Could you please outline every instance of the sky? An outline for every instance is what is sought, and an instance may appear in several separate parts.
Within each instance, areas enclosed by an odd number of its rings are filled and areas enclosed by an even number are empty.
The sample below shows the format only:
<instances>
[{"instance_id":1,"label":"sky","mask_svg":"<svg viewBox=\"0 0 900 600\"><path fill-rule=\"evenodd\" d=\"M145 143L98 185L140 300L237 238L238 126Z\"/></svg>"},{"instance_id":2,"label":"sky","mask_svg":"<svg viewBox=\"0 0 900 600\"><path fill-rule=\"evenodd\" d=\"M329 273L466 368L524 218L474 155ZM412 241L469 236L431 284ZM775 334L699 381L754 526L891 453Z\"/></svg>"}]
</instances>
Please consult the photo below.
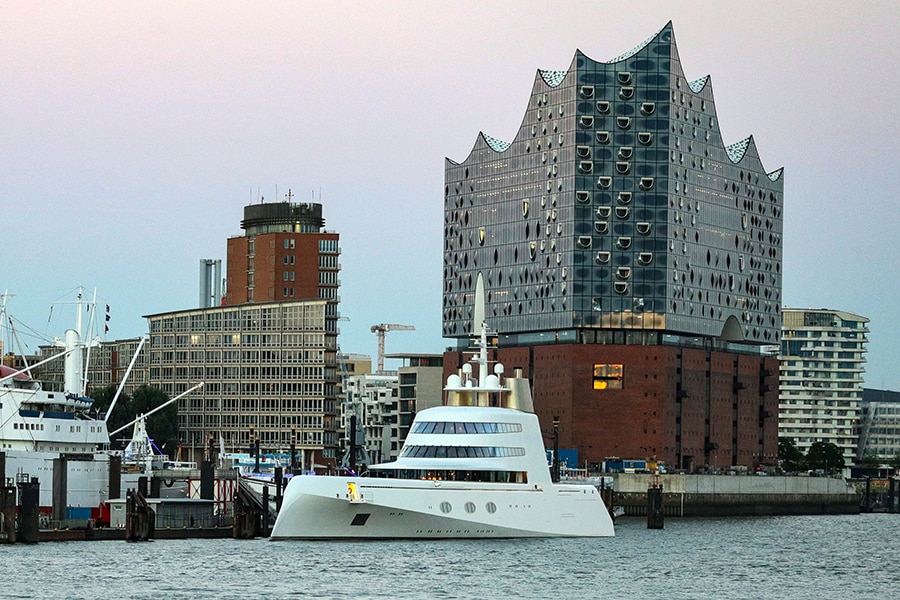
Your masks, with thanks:
<instances>
[{"instance_id":1,"label":"sky","mask_svg":"<svg viewBox=\"0 0 900 600\"><path fill-rule=\"evenodd\" d=\"M785 168L783 304L792 308L837 308L870 318L866 387L900 390L898 195L900 188L900 121L897 117L900 2L610 2L606 1L304 2L27 2L0 0L0 290L13 294L6 306L30 349L72 325L71 301L79 285L111 307L108 340L136 337L148 331L144 315L198 307L199 260L225 257L227 238L239 235L244 205L263 200L321 201L328 229L341 235L341 350L375 355L374 324L398 322L417 329L387 333L386 352L440 352L451 343L441 338L443 171L445 157L462 161L481 132L511 142L522 119L537 69L567 69L576 50L606 62L640 44L671 20L687 78L711 76L720 126L727 144L753 134L766 170Z\"/></svg>"}]
</instances>

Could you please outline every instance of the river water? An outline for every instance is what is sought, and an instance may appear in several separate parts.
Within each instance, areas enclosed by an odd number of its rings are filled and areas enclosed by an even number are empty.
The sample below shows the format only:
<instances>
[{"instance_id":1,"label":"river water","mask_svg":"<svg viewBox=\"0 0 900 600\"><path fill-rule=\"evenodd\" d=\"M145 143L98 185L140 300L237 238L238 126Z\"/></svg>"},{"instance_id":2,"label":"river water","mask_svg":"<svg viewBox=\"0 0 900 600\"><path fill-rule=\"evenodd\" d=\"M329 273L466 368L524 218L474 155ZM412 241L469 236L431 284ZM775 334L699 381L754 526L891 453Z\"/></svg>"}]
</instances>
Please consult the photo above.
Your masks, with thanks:
<instances>
[{"instance_id":1,"label":"river water","mask_svg":"<svg viewBox=\"0 0 900 600\"><path fill-rule=\"evenodd\" d=\"M143 543L109 542L74 542L0 546L0 598L94 599L331 598L425 598L444 599L545 598L626 599L777 598L844 599L897 597L900 587L900 515L868 514L832 516L752 517L725 519L668 519L663 530L647 530L645 519L625 518L618 520L616 538L580 539L313 542L253 540L161 540Z\"/></svg>"}]
</instances>

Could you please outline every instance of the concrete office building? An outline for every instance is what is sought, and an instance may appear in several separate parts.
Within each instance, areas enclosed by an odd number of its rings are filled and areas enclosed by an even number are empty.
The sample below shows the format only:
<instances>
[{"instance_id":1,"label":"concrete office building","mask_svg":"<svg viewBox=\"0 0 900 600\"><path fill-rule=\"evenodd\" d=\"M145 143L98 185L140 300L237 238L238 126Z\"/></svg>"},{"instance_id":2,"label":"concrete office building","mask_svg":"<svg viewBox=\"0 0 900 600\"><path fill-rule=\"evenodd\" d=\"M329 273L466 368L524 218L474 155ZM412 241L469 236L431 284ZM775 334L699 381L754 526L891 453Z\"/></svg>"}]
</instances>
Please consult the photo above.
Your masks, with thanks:
<instances>
[{"instance_id":1,"label":"concrete office building","mask_svg":"<svg viewBox=\"0 0 900 600\"><path fill-rule=\"evenodd\" d=\"M841 448L847 466L853 464L857 456L859 440L858 424L863 393L862 389L869 319L849 312L827 309L803 309L783 308L783 331L780 356L781 366L779 408L779 436L791 438L802 452L807 452L814 442L830 442Z\"/></svg>"},{"instance_id":2,"label":"concrete office building","mask_svg":"<svg viewBox=\"0 0 900 600\"><path fill-rule=\"evenodd\" d=\"M761 349L780 343L783 185L782 170L765 171L752 136L726 146L720 133L710 77L689 80L683 72L670 23L636 49L604 63L578 52L566 71L538 70L520 127L510 143L481 133L468 157L459 162L448 159L445 164L443 334L464 346L472 330L474 290L479 272L485 280L487 325L498 333L496 357L509 368L522 367L534 384L535 409L546 429L554 416L560 417L560 446L579 450L579 463L598 463L608 456L651 457L688 470L774 463L777 452L777 359ZM465 357L458 350L445 356L446 373L460 367Z\"/></svg>"},{"instance_id":3,"label":"concrete office building","mask_svg":"<svg viewBox=\"0 0 900 600\"><path fill-rule=\"evenodd\" d=\"M122 383L130 364L134 361L131 371L123 387L123 394L132 395L142 385L150 384L149 373L149 345L145 343L142 347L140 353L135 357L141 338L126 339L100 342L90 349L90 361L86 363L87 373L87 389L89 397L96 390L112 386L117 388ZM64 358L58 358L39 368L40 372L39 378L49 386L57 385L61 390L64 382ZM40 361L60 353L60 347L45 345L40 347Z\"/></svg>"},{"instance_id":4,"label":"concrete office building","mask_svg":"<svg viewBox=\"0 0 900 600\"><path fill-rule=\"evenodd\" d=\"M288 451L292 435L296 435L296 447L306 458L308 467L313 463L331 466L336 455L339 408L337 400L335 353L337 333L327 328L334 322L326 317L327 302L323 300L295 300L177 311L146 316L150 327L150 381L172 398L202 381L205 386L178 401L179 436L184 450L197 459L209 437L222 438L226 451L246 452L253 436L258 437L263 452Z\"/></svg>"}]
</instances>

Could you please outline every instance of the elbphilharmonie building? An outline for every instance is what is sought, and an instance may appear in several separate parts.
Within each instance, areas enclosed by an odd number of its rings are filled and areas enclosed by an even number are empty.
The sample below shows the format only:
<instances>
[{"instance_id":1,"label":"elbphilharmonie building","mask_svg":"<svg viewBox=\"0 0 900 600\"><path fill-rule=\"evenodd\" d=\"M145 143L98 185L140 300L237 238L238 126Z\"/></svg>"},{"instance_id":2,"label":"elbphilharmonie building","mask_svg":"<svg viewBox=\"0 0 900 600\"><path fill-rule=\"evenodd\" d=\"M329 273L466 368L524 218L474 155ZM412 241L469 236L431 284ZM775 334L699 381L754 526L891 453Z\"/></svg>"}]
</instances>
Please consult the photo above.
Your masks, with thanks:
<instances>
[{"instance_id":1,"label":"elbphilharmonie building","mask_svg":"<svg viewBox=\"0 0 900 600\"><path fill-rule=\"evenodd\" d=\"M729 142L721 137L710 76L688 79L681 66L671 23L638 47L609 61L596 61L577 51L567 70L537 72L519 129L509 142L482 132L464 161L446 160L444 196L443 335L464 343L472 331L475 279L482 273L486 292L485 320L498 334L499 352L526 369L534 382L536 410L543 419L560 416L582 461L599 461L606 455L651 454L688 468L766 463L777 450L777 361L760 349L780 343L783 185L782 169L766 171L752 136ZM451 370L463 359L458 360L444 361ZM562 372L567 381L551 384Z\"/></svg>"}]
</instances>

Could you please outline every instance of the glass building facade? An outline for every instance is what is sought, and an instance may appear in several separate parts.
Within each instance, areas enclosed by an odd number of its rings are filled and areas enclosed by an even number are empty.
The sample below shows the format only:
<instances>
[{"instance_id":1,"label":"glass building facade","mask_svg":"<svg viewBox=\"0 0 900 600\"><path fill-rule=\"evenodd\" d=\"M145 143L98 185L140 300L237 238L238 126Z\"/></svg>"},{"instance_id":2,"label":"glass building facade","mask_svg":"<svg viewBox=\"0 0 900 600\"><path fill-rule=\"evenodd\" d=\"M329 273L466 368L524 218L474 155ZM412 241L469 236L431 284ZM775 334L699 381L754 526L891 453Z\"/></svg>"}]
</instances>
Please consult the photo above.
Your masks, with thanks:
<instances>
[{"instance_id":1,"label":"glass building facade","mask_svg":"<svg viewBox=\"0 0 900 600\"><path fill-rule=\"evenodd\" d=\"M544 341L596 343L659 343L666 336L716 338L756 345L780 343L783 181L781 169L766 173L751 136L726 147L720 133L710 77L689 81L683 72L670 24L632 51L605 63L577 53L567 71L538 71L522 123L511 143L481 133L468 157L461 162L446 159L444 201L443 336L467 339L472 327L475 283L478 273L484 274L487 322L502 334L500 345L528 345Z\"/></svg>"}]
</instances>

